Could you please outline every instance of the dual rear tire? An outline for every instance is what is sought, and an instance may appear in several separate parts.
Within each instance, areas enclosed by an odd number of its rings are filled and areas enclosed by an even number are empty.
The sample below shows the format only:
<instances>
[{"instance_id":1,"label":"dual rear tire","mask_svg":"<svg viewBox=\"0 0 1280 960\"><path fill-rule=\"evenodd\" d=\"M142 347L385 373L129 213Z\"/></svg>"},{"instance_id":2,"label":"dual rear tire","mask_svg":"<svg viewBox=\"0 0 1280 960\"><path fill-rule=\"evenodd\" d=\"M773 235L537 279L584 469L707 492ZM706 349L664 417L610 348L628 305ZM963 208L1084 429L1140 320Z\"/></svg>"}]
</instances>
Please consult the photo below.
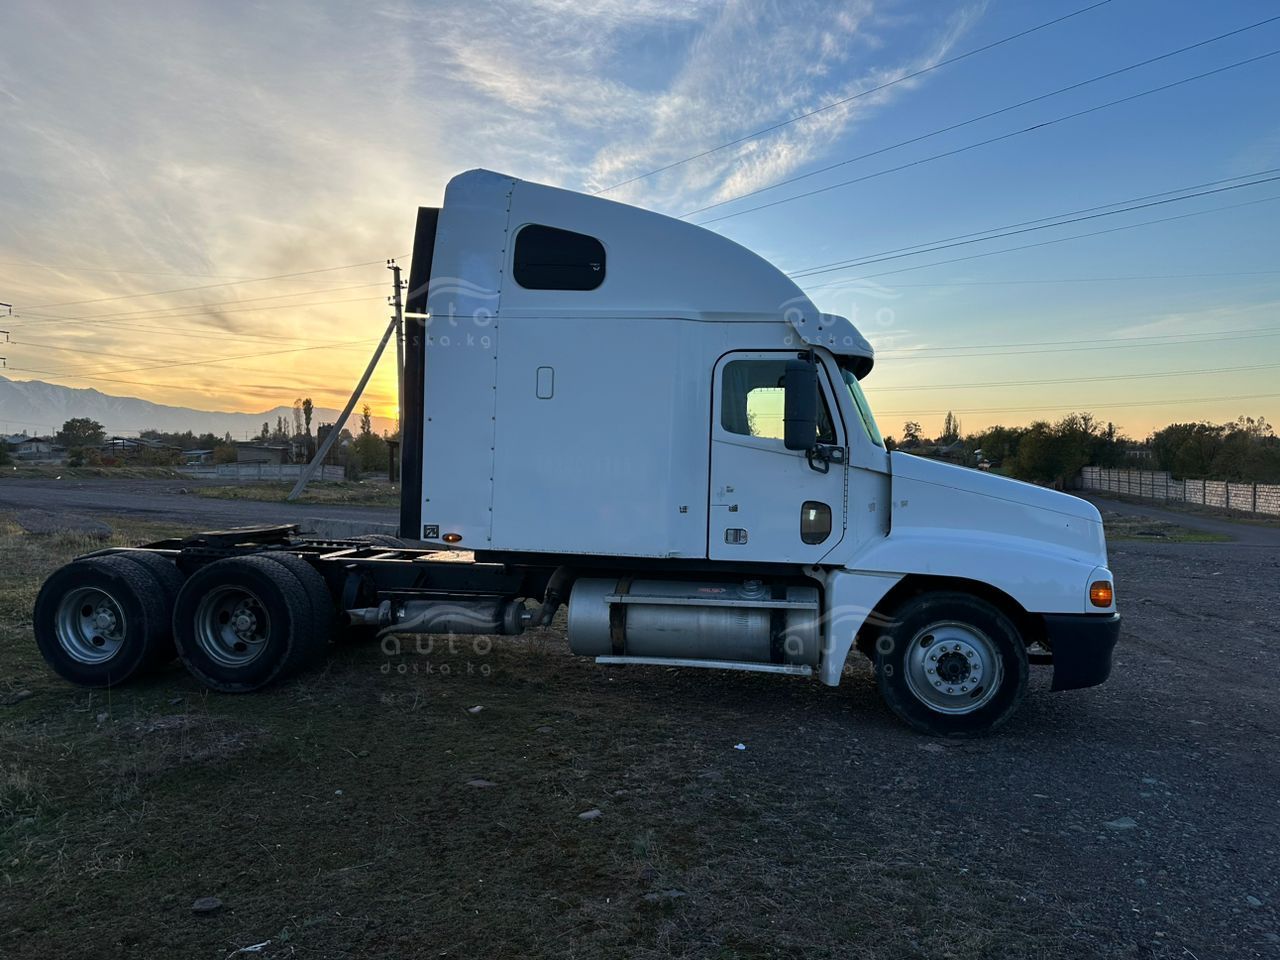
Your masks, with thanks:
<instances>
[{"instance_id":1,"label":"dual rear tire","mask_svg":"<svg viewBox=\"0 0 1280 960\"><path fill-rule=\"evenodd\" d=\"M53 669L66 680L88 688L116 686L172 658L174 649L170 621L172 579L163 582L143 564L129 558L128 553L79 559L55 571L43 584L34 606L34 628L38 649Z\"/></svg>"},{"instance_id":2,"label":"dual rear tire","mask_svg":"<svg viewBox=\"0 0 1280 960\"><path fill-rule=\"evenodd\" d=\"M301 557L277 552L218 560L198 570L185 580L172 562L159 555L133 551L73 561L50 576L39 593L33 613L37 646L50 666L67 681L86 687L116 687L178 656L190 672L207 687L224 692L248 692L293 675L319 660L329 642L336 613L324 579Z\"/></svg>"},{"instance_id":3,"label":"dual rear tire","mask_svg":"<svg viewBox=\"0 0 1280 960\"><path fill-rule=\"evenodd\" d=\"M291 555L268 554L222 559L198 570L183 585L173 611L174 637L178 653L187 669L208 688L229 693L249 692L296 674L319 659L328 643L333 608L322 578L307 562Z\"/></svg>"}]
</instances>

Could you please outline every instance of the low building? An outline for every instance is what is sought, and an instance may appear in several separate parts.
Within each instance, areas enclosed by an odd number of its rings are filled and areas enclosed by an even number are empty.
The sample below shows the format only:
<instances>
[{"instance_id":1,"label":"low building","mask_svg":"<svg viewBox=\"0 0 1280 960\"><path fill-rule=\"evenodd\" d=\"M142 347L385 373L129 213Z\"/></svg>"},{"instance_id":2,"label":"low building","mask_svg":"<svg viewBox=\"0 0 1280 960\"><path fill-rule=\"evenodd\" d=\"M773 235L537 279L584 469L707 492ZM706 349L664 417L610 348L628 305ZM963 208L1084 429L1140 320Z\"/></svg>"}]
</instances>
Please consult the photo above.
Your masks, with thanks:
<instances>
[{"instance_id":1,"label":"low building","mask_svg":"<svg viewBox=\"0 0 1280 960\"><path fill-rule=\"evenodd\" d=\"M108 439L98 448L103 456L121 460L155 459L162 460L177 458L182 452L179 446L136 437L121 437L115 436Z\"/></svg>"},{"instance_id":2,"label":"low building","mask_svg":"<svg viewBox=\"0 0 1280 960\"><path fill-rule=\"evenodd\" d=\"M182 451L182 460L185 465L199 465L213 463L214 450L210 449L196 449Z\"/></svg>"},{"instance_id":3,"label":"low building","mask_svg":"<svg viewBox=\"0 0 1280 960\"><path fill-rule=\"evenodd\" d=\"M51 437L22 437L18 443L12 446L12 452L15 459L30 461L49 460L56 460L66 451Z\"/></svg>"},{"instance_id":4,"label":"low building","mask_svg":"<svg viewBox=\"0 0 1280 960\"><path fill-rule=\"evenodd\" d=\"M254 442L242 442L236 444L237 462L248 463L285 464L291 462L291 444L278 444Z\"/></svg>"}]
</instances>

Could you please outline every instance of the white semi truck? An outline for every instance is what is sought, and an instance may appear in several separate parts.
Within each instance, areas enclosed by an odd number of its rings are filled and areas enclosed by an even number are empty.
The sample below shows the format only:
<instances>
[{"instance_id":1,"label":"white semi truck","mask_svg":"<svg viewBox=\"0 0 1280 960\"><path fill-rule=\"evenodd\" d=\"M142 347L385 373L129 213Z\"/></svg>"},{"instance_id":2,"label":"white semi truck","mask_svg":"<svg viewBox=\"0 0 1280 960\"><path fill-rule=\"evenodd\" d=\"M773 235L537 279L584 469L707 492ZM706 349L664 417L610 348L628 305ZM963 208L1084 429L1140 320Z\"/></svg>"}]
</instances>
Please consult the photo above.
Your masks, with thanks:
<instances>
[{"instance_id":1,"label":"white semi truck","mask_svg":"<svg viewBox=\"0 0 1280 960\"><path fill-rule=\"evenodd\" d=\"M177 655L197 678L218 691L248 691L282 679L315 660L337 631L512 634L549 622L566 603L570 650L608 664L651 664L774 672L838 684L854 651L872 659L883 696L895 714L922 732L961 736L989 731L1011 715L1027 689L1029 664L1052 665L1054 690L1092 686L1107 679L1119 626L1100 515L1082 499L985 473L886 450L859 383L873 368L872 346L846 318L825 314L779 269L725 237L681 221L611 201L476 169L450 181L441 207L419 209L409 285L400 541L303 540L291 526L221 531L80 557L48 578L35 605L35 634L43 655L64 678L83 685L116 685ZM474 560L443 559L440 550L473 551Z\"/></svg>"}]
</instances>

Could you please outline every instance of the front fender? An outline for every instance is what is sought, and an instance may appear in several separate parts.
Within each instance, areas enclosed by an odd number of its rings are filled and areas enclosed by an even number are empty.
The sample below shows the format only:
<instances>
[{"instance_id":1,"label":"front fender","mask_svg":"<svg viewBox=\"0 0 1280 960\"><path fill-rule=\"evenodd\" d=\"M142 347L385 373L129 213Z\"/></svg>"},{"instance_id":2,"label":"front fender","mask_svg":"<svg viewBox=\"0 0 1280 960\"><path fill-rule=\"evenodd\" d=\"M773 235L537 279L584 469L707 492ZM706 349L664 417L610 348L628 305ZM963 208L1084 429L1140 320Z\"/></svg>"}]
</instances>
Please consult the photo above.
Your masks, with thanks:
<instances>
[{"instance_id":1,"label":"front fender","mask_svg":"<svg viewBox=\"0 0 1280 960\"><path fill-rule=\"evenodd\" d=\"M858 557L855 569L871 573L918 574L977 580L995 587L1018 602L1027 611L1037 613L1079 613L1098 612L1088 607L1088 585L1092 574L1098 569L1097 560L1061 551L1035 540L1005 535L976 535L963 531L907 529L884 538Z\"/></svg>"},{"instance_id":2,"label":"front fender","mask_svg":"<svg viewBox=\"0 0 1280 960\"><path fill-rule=\"evenodd\" d=\"M1038 541L1000 535L977 535L962 531L940 530L929 531L908 529L881 539L859 556L853 569L829 570L822 575L827 606L825 647L818 678L825 684L836 686L855 638L878 603L905 577L913 574L978 581L1005 593L1028 612L1046 614L1080 614L1100 612L1088 604L1089 583L1110 575L1094 561L1054 551Z\"/></svg>"}]
</instances>

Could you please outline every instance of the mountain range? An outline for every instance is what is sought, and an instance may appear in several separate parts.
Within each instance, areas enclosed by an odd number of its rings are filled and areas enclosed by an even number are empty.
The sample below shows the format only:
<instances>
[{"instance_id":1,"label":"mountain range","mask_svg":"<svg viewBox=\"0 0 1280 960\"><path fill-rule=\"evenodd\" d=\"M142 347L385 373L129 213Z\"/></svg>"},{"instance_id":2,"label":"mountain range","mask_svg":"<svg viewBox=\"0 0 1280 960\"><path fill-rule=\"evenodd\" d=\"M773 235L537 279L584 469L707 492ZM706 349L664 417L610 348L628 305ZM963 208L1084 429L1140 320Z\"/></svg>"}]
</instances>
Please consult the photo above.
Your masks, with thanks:
<instances>
[{"instance_id":1,"label":"mountain range","mask_svg":"<svg viewBox=\"0 0 1280 960\"><path fill-rule=\"evenodd\" d=\"M17 381L0 376L0 434L52 435L68 418L85 417L101 423L108 435L134 436L146 428L169 432L230 433L235 440L258 435L265 421L274 429L278 417L284 417L287 423L293 424L293 407L284 405L253 413L210 411L160 404L138 398L109 395L94 389L73 388L37 380ZM333 423L340 411L317 407L313 410L312 429L322 423ZM395 431L395 420L375 416L372 420L373 429L379 433ZM358 409L346 426L354 432L358 427Z\"/></svg>"}]
</instances>

